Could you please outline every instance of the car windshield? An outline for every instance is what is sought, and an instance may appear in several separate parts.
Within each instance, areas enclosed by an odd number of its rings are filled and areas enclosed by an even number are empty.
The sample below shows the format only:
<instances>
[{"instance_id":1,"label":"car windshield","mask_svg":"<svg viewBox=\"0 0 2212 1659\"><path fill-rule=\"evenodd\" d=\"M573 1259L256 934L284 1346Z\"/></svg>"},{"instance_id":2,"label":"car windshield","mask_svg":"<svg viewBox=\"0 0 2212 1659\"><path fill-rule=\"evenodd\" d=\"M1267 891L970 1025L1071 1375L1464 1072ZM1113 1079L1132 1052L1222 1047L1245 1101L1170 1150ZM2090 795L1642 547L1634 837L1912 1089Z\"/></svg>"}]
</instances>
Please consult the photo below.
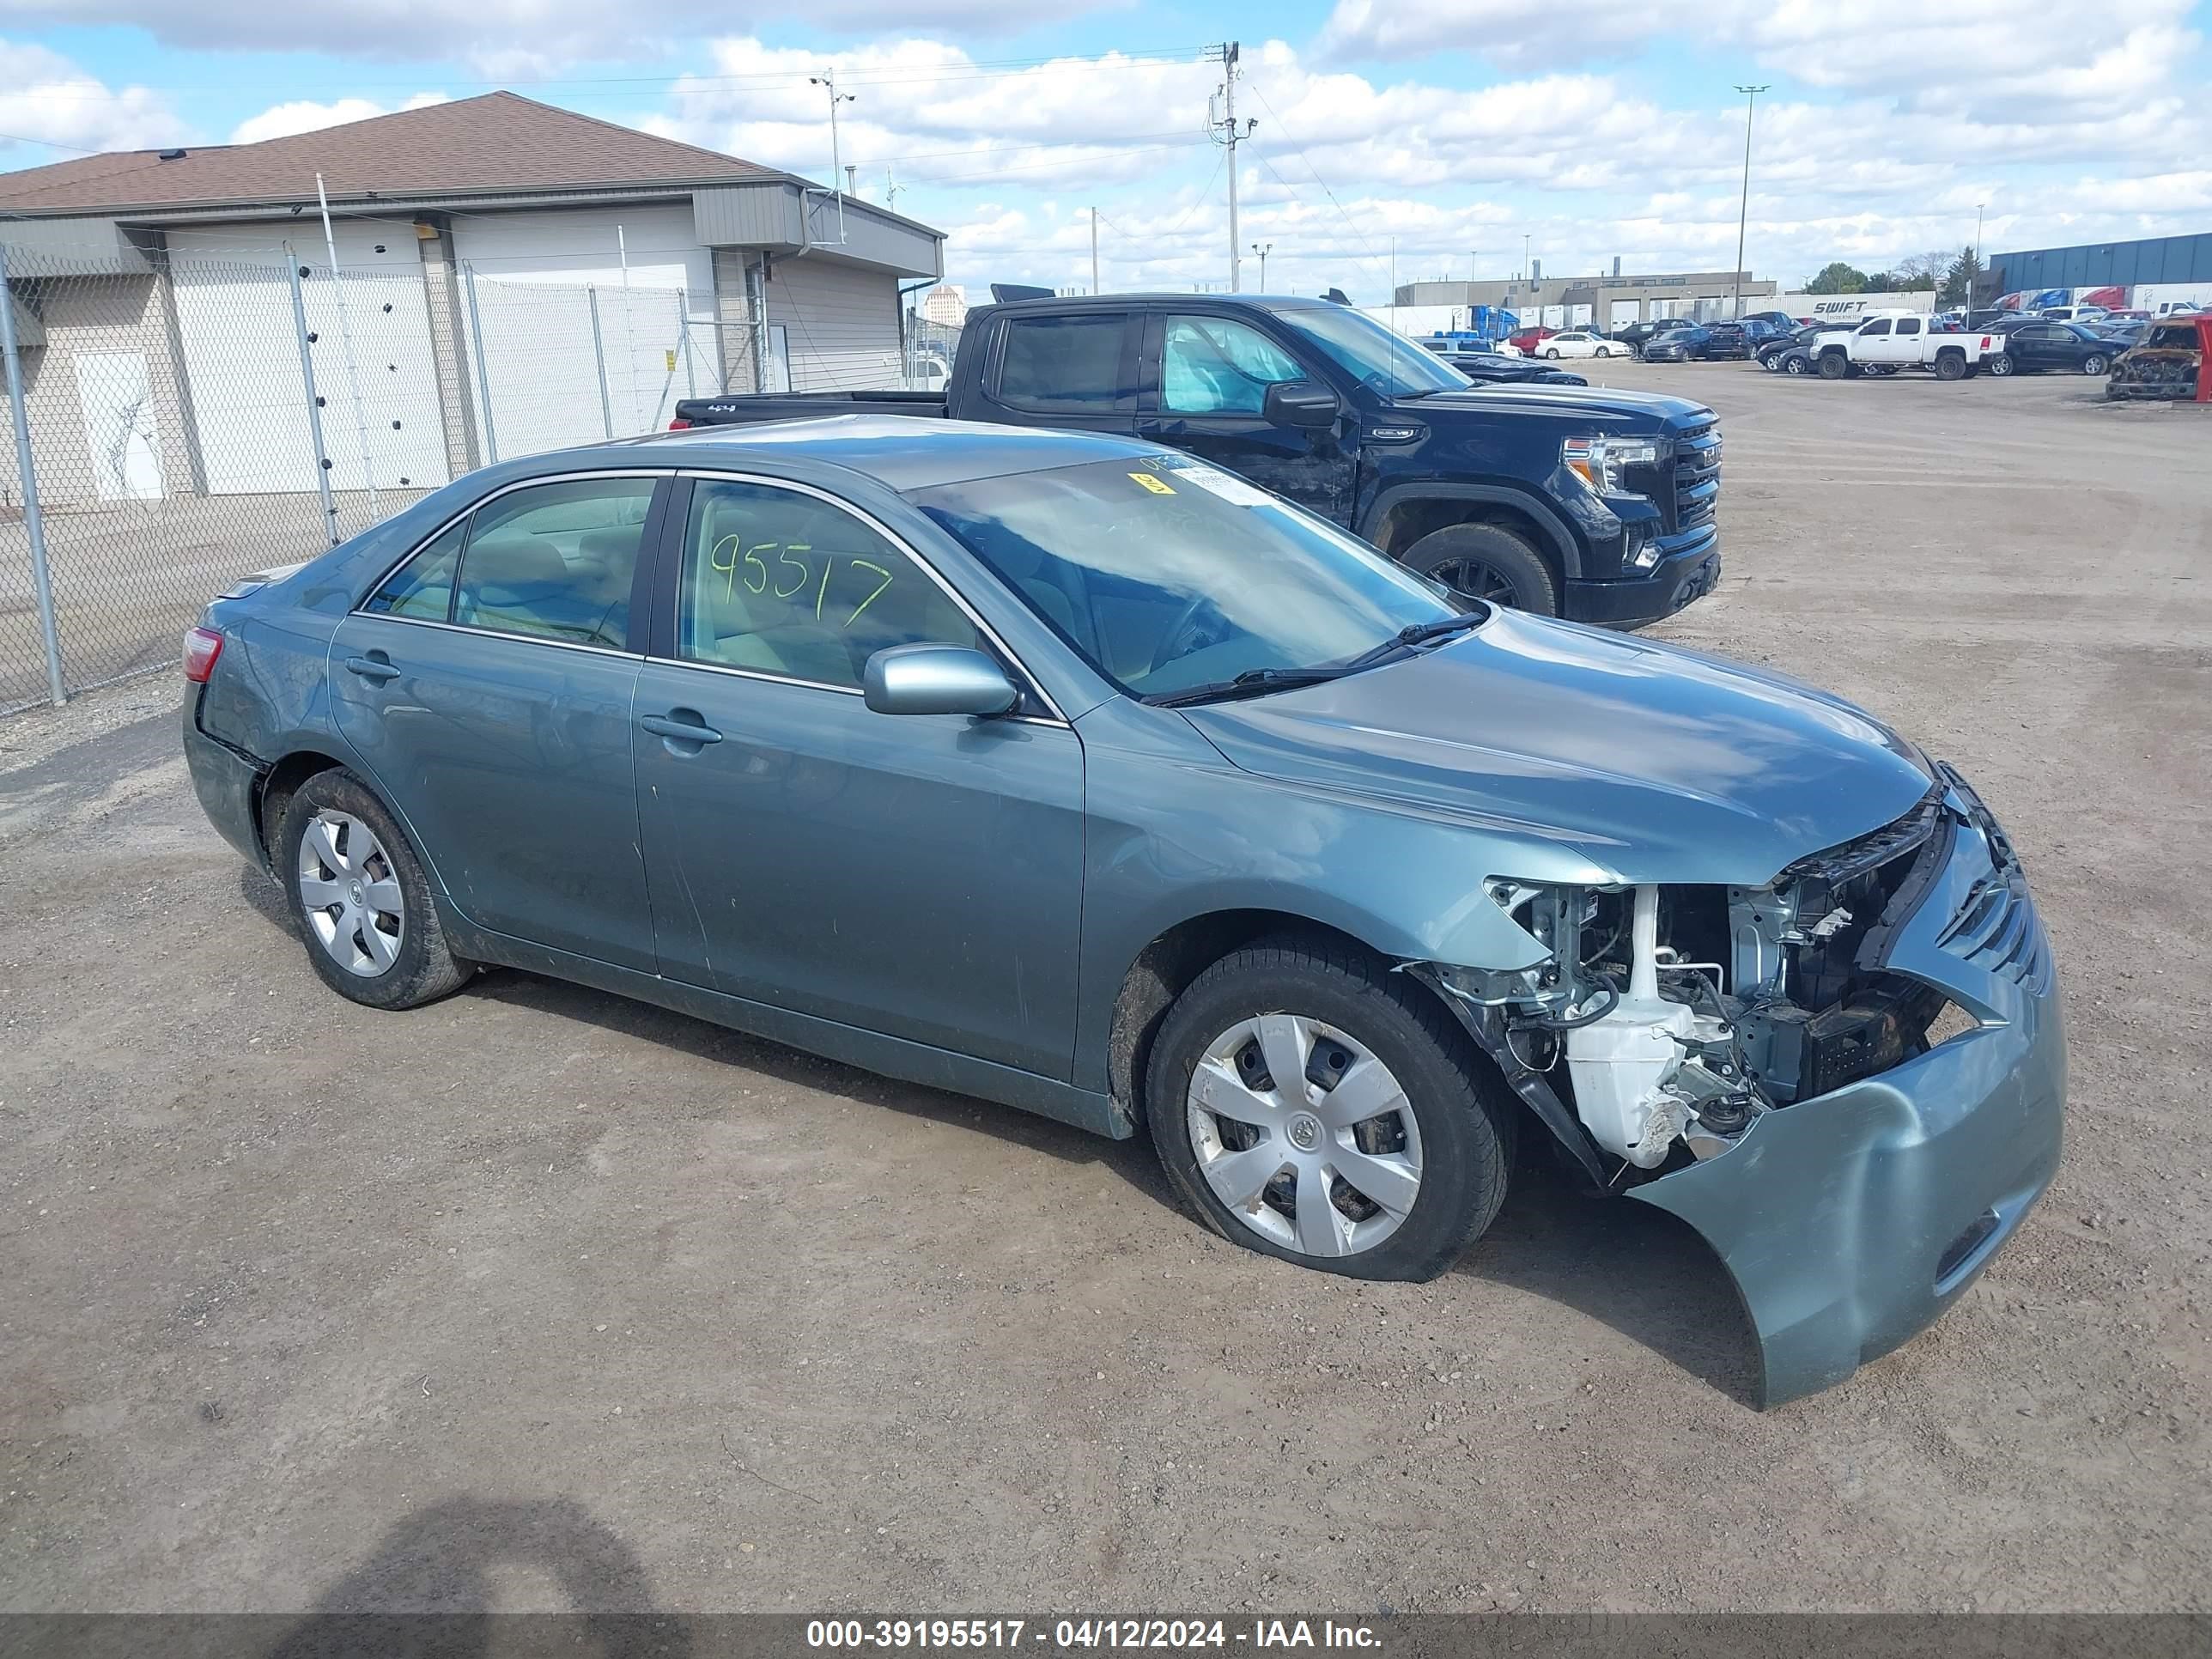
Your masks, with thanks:
<instances>
[{"instance_id":1,"label":"car windshield","mask_svg":"<svg viewBox=\"0 0 2212 1659\"><path fill-rule=\"evenodd\" d=\"M1463 614L1440 590L1322 519L1186 456L1132 456L1126 459L944 484L913 492L908 498L994 572L1073 648L1130 696L1156 699L1229 683L1243 674L1329 669L1387 646L1401 631Z\"/></svg>"},{"instance_id":2,"label":"car windshield","mask_svg":"<svg viewBox=\"0 0 2212 1659\"><path fill-rule=\"evenodd\" d=\"M1418 396L1467 387L1468 380L1435 356L1360 312L1333 305L1280 310L1276 314L1283 323L1312 343L1340 368L1371 389L1389 397Z\"/></svg>"}]
</instances>

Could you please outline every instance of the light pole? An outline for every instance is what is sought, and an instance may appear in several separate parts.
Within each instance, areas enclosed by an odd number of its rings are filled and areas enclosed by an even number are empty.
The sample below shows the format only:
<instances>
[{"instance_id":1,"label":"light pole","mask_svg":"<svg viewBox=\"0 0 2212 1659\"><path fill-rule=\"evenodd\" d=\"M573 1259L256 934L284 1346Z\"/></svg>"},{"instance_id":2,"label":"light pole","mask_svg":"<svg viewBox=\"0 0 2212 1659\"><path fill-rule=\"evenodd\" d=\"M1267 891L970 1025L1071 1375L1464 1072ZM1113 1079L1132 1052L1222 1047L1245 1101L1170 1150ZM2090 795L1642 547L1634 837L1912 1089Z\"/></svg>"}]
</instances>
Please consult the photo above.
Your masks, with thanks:
<instances>
[{"instance_id":1,"label":"light pole","mask_svg":"<svg viewBox=\"0 0 2212 1659\"><path fill-rule=\"evenodd\" d=\"M1251 245L1253 250L1259 258L1261 268L1260 274L1260 292L1266 293L1266 269L1267 260L1273 246L1272 241L1264 243L1256 242Z\"/></svg>"},{"instance_id":2,"label":"light pole","mask_svg":"<svg viewBox=\"0 0 2212 1659\"><path fill-rule=\"evenodd\" d=\"M1741 319L1741 286L1747 217L1748 179L1751 153L1752 126L1756 95L1770 88L1768 85L1748 86L1738 84L1735 89L1747 96L1747 125L1741 200L1740 209L1739 247L1733 279L1735 317Z\"/></svg>"},{"instance_id":3,"label":"light pole","mask_svg":"<svg viewBox=\"0 0 2212 1659\"><path fill-rule=\"evenodd\" d=\"M834 69L829 69L821 76L809 77L810 83L825 88L828 94L832 155L833 192L838 197L840 242L845 240L844 195L835 191L836 174L842 170L839 149L837 106L841 102L855 101L855 94L838 93L836 87Z\"/></svg>"},{"instance_id":4,"label":"light pole","mask_svg":"<svg viewBox=\"0 0 2212 1659\"><path fill-rule=\"evenodd\" d=\"M1986 266L1982 256L1983 237L1983 217L1986 203L1977 203L1977 229L1973 249L1973 258L1969 269L1966 304L1969 313L1976 307L1975 291L1978 288L1979 276Z\"/></svg>"}]
</instances>

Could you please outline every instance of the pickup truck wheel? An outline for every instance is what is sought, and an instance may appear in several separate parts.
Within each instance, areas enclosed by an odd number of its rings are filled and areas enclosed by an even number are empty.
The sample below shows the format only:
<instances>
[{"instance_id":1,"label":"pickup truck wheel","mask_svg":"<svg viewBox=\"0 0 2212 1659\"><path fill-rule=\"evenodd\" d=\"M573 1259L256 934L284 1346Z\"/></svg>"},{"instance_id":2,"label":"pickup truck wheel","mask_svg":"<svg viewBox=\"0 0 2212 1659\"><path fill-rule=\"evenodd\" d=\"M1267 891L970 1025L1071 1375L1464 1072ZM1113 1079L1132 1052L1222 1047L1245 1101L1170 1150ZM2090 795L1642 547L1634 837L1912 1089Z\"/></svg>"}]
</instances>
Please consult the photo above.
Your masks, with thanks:
<instances>
[{"instance_id":1,"label":"pickup truck wheel","mask_svg":"<svg viewBox=\"0 0 2212 1659\"><path fill-rule=\"evenodd\" d=\"M1831 380L1838 380L1845 378L1850 366L1847 360L1841 353L1831 352L1822 356L1819 361L1819 373L1821 378Z\"/></svg>"},{"instance_id":2,"label":"pickup truck wheel","mask_svg":"<svg viewBox=\"0 0 2212 1659\"><path fill-rule=\"evenodd\" d=\"M1504 1197L1516 1137L1514 1111L1447 1014L1399 975L1350 951L1285 936L1237 951L1200 974L1167 1012L1147 1070L1145 1109L1150 1134L1177 1195L1216 1231L1242 1247L1315 1269L1367 1279L1426 1280L1446 1270L1491 1223Z\"/></svg>"},{"instance_id":3,"label":"pickup truck wheel","mask_svg":"<svg viewBox=\"0 0 2212 1659\"><path fill-rule=\"evenodd\" d=\"M1953 381L1964 378L1966 367L1963 354L1956 351L1947 351L1939 355L1935 366L1936 377L1942 381Z\"/></svg>"},{"instance_id":4,"label":"pickup truck wheel","mask_svg":"<svg viewBox=\"0 0 2212 1659\"><path fill-rule=\"evenodd\" d=\"M2106 373L2109 366L2109 361L2103 354L2092 353L2081 361L2081 372L2086 375L2100 375Z\"/></svg>"},{"instance_id":5,"label":"pickup truck wheel","mask_svg":"<svg viewBox=\"0 0 2212 1659\"><path fill-rule=\"evenodd\" d=\"M1442 582L1458 595L1545 615L1559 614L1557 586L1543 559L1522 537L1498 525L1477 523L1448 526L1425 536L1405 550L1401 561L1409 568Z\"/></svg>"}]
</instances>

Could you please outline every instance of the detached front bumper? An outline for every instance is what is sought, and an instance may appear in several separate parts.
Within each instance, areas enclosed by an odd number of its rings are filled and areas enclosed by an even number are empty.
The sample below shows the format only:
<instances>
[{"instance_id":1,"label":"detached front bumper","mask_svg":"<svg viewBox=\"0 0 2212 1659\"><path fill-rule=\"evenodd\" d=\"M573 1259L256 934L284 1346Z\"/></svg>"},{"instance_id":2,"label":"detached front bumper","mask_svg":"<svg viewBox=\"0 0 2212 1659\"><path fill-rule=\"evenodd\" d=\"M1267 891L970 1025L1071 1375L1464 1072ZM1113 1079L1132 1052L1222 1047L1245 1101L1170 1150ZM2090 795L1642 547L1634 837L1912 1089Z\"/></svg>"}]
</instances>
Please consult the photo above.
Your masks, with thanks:
<instances>
[{"instance_id":1,"label":"detached front bumper","mask_svg":"<svg viewBox=\"0 0 2212 1659\"><path fill-rule=\"evenodd\" d=\"M1826 1389L1926 1328L1957 1298L2004 1243L2051 1182L2060 1157L2067 1059L2055 972L2024 882L1996 826L1962 787L1948 798L1957 818L1947 854L1917 910L1893 937L1885 965L1940 988L1980 1026L1878 1076L1763 1115L1727 1153L1632 1189L1630 1195L1682 1217L1711 1244L1736 1282L1763 1352L1766 1406Z\"/></svg>"}]
</instances>

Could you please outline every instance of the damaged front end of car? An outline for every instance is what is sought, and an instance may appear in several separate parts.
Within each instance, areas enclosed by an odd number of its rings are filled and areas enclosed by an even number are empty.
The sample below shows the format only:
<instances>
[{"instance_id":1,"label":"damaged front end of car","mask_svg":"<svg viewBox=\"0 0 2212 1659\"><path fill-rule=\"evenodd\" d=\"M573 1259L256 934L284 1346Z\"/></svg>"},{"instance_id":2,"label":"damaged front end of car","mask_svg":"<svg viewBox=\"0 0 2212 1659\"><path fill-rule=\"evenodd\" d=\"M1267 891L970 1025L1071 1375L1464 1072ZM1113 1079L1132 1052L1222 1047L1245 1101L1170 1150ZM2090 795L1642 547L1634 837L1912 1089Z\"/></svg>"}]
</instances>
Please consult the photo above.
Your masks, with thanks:
<instances>
[{"instance_id":1,"label":"damaged front end of car","mask_svg":"<svg viewBox=\"0 0 2212 1659\"><path fill-rule=\"evenodd\" d=\"M1518 1093L1601 1187L1674 1212L1698 1231L1719 1254L1741 1293L1765 1359L1764 1404L1773 1405L1829 1387L1932 1322L1991 1257L2051 1181L2059 1156L2066 1062L2055 971L2018 860L1994 818L1958 775L1946 769L1911 811L1869 834L1798 860L1758 886L1673 884L1557 885L1493 874L1486 893L1541 951L1539 960L1509 972L1425 963L1411 969L1442 993Z\"/></svg>"}]
</instances>

